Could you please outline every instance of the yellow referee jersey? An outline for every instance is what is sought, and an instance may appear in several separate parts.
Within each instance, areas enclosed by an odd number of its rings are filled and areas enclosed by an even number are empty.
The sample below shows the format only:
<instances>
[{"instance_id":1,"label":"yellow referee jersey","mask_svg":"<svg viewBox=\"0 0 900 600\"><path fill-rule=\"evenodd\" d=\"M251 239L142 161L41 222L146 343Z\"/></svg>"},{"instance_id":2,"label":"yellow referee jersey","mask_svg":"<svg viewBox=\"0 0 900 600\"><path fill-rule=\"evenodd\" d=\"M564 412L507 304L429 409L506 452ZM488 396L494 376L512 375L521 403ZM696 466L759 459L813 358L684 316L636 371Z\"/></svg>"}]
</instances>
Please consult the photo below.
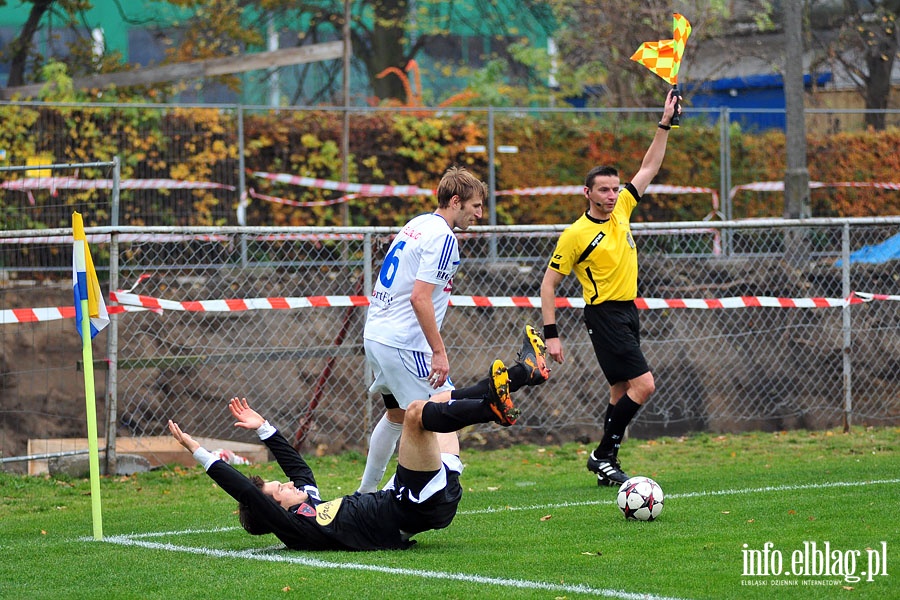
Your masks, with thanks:
<instances>
[{"instance_id":1,"label":"yellow referee jersey","mask_svg":"<svg viewBox=\"0 0 900 600\"><path fill-rule=\"evenodd\" d=\"M573 271L583 287L583 298L587 304L599 304L608 300L621 301L634 300L637 295L637 278L638 274L637 253L630 228L630 216L637 203L634 187L629 183L623 187L619 193L616 206L608 221L602 222L590 217L586 212L561 234L548 267L567 277Z\"/></svg>"}]
</instances>

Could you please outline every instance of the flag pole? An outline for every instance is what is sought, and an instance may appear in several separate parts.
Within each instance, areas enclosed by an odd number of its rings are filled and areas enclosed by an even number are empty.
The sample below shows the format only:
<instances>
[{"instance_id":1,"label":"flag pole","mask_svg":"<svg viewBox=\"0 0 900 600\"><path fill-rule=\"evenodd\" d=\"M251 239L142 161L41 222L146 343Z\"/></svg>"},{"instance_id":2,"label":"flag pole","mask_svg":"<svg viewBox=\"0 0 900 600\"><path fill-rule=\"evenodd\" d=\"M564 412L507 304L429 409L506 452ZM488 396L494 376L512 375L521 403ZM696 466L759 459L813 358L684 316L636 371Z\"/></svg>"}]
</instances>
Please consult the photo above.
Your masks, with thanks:
<instances>
[{"instance_id":1,"label":"flag pole","mask_svg":"<svg viewBox=\"0 0 900 600\"><path fill-rule=\"evenodd\" d=\"M670 126L673 128L677 128L680 127L680 105L682 97L681 91L678 87L678 83L674 83L672 89L673 96L676 98L675 110L670 122Z\"/></svg>"},{"instance_id":2,"label":"flag pole","mask_svg":"<svg viewBox=\"0 0 900 600\"><path fill-rule=\"evenodd\" d=\"M84 369L84 382L87 418L87 433L89 449L89 457L93 534L95 540L102 540L103 536L102 529L98 435L92 351L90 321L87 297L81 301L82 315L81 326L83 346L82 350Z\"/></svg>"},{"instance_id":3,"label":"flag pole","mask_svg":"<svg viewBox=\"0 0 900 600\"><path fill-rule=\"evenodd\" d=\"M109 321L103 298L98 294L99 290L84 230L82 217L77 211L72 214L73 238L73 257L74 297L80 322L78 326L81 334L87 423L93 532L94 540L103 540L100 483L98 435L92 349L92 341L93 335L91 317L101 317L94 327L98 330L106 326L103 320ZM92 294L96 298L91 302Z\"/></svg>"}]
</instances>

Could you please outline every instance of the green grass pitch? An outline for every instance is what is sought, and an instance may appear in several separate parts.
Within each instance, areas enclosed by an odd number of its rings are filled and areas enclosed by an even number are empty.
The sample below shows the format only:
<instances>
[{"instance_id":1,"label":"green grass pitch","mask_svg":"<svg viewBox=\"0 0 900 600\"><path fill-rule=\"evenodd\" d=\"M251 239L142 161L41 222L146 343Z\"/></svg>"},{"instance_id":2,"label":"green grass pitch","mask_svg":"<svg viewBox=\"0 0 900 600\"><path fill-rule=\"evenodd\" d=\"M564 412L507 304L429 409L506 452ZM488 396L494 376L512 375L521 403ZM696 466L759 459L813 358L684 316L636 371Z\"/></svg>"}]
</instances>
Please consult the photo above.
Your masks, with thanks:
<instances>
[{"instance_id":1,"label":"green grass pitch","mask_svg":"<svg viewBox=\"0 0 900 600\"><path fill-rule=\"evenodd\" d=\"M0 598L56 599L189 598L532 598L540 599L625 598L721 599L726 598L897 598L900 542L900 475L896 426L840 431L756 433L626 441L620 457L628 474L653 477L667 494L661 518L650 523L625 521L615 504L615 488L598 488L585 466L589 445L524 446L492 451L463 450L465 493L457 517L448 529L417 535L418 544L408 551L352 553L286 551L273 536L251 537L238 528L235 503L198 468L173 467L130 476L102 478L103 541L93 540L89 481L0 474ZM354 491L365 461L358 453L310 458L325 499ZM274 464L239 467L269 479L281 476Z\"/></svg>"}]
</instances>

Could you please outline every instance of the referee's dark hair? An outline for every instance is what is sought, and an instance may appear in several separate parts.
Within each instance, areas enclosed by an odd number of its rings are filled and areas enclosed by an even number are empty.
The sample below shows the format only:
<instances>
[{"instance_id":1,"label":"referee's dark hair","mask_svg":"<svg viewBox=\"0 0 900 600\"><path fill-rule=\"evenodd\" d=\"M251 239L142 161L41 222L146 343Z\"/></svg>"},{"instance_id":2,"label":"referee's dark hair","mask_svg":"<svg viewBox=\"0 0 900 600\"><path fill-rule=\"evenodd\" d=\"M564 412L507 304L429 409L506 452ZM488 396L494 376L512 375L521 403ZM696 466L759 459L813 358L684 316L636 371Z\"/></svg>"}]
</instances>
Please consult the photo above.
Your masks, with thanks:
<instances>
[{"instance_id":1,"label":"referee's dark hair","mask_svg":"<svg viewBox=\"0 0 900 600\"><path fill-rule=\"evenodd\" d=\"M593 188L594 179L599 176L611 176L618 177L619 175L617 169L611 166L601 165L593 168L588 172L585 178L585 186L589 189Z\"/></svg>"}]
</instances>

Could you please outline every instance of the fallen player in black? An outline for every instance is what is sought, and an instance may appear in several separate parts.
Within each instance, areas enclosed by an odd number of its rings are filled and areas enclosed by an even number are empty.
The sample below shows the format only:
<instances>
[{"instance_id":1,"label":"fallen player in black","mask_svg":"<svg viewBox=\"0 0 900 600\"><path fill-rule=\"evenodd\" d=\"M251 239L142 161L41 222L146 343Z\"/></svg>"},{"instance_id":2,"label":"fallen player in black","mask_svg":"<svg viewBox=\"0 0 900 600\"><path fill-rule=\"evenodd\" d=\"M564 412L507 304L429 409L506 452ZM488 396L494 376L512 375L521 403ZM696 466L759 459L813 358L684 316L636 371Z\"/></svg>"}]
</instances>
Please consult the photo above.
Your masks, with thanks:
<instances>
[{"instance_id":1,"label":"fallen player in black","mask_svg":"<svg viewBox=\"0 0 900 600\"><path fill-rule=\"evenodd\" d=\"M301 456L276 429L250 407L246 399L233 398L228 405L237 427L254 430L273 454L289 481L285 483L246 476L202 447L170 419L169 429L175 439L203 465L208 475L239 503L240 521L245 530L254 535L273 534L289 548L297 550L359 550L406 549L416 542L411 537L423 531L446 528L455 516L462 493L459 478L463 467L459 457L457 430L472 424L491 422L510 424L519 415L509 396L508 372L502 362L498 360L493 363L490 374L492 397L484 400L459 399L450 402L414 401L407 409L400 441L397 472L383 490L364 494L356 493L325 502L321 500L313 472Z\"/></svg>"}]
</instances>

